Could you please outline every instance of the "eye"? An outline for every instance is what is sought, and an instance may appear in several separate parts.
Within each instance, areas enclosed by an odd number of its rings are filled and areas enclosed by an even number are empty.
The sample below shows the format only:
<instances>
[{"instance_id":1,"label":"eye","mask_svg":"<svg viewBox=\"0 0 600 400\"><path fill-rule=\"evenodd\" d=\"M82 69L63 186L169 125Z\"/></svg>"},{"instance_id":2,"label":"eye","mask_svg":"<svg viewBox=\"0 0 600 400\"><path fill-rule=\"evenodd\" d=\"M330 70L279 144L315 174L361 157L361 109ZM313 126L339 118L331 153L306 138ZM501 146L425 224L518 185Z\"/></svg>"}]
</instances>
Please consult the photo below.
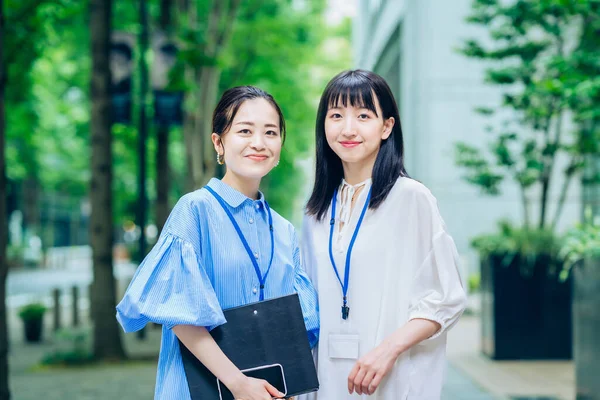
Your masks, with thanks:
<instances>
[{"instance_id":1,"label":"eye","mask_svg":"<svg viewBox=\"0 0 600 400\"><path fill-rule=\"evenodd\" d=\"M278 136L279 134L279 132L271 130L270 130L266 132L266 135L271 136Z\"/></svg>"},{"instance_id":2,"label":"eye","mask_svg":"<svg viewBox=\"0 0 600 400\"><path fill-rule=\"evenodd\" d=\"M241 129L239 132L239 133L244 134L251 134L251 131L248 129Z\"/></svg>"},{"instance_id":3,"label":"eye","mask_svg":"<svg viewBox=\"0 0 600 400\"><path fill-rule=\"evenodd\" d=\"M342 118L341 114L337 113L332 113L331 115L330 113L330 118L333 119L337 119Z\"/></svg>"},{"instance_id":4,"label":"eye","mask_svg":"<svg viewBox=\"0 0 600 400\"><path fill-rule=\"evenodd\" d=\"M368 119L371 117L366 113L361 113L358 117L360 119L364 119L362 120Z\"/></svg>"}]
</instances>

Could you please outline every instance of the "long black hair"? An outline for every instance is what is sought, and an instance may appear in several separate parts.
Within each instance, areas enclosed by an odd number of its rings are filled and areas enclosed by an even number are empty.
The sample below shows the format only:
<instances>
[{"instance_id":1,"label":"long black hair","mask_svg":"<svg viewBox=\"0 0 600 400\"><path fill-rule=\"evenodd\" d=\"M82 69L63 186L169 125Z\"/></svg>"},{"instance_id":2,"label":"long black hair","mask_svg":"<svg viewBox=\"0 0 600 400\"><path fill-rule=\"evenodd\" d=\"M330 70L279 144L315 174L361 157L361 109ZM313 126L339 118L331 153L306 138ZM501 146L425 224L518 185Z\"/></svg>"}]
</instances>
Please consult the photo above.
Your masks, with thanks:
<instances>
[{"instance_id":1,"label":"long black hair","mask_svg":"<svg viewBox=\"0 0 600 400\"><path fill-rule=\"evenodd\" d=\"M358 107L369 109L378 117L373 94L377 98L384 121L392 117L395 121L391 133L388 138L382 141L372 172L372 189L369 209L375 209L384 201L397 180L400 176L408 176L403 163L404 146L398 107L389 86L382 77L372 72L363 70L342 71L327 84L319 104L316 123L316 166L314 187L306 208L307 214L315 216L319 221L324 217L328 209L335 190L340 184L344 176L341 160L328 145L325 133L325 119L329 109L340 105Z\"/></svg>"},{"instance_id":2,"label":"long black hair","mask_svg":"<svg viewBox=\"0 0 600 400\"><path fill-rule=\"evenodd\" d=\"M212 131L220 136L229 130L238 111L241 106L245 101L259 98L263 98L273 106L278 114L279 118L281 138L283 143L285 142L286 132L285 120L282 112L278 104L270 94L263 90L254 86L239 86L228 89L224 92L215 109L213 114L212 125Z\"/></svg>"}]
</instances>

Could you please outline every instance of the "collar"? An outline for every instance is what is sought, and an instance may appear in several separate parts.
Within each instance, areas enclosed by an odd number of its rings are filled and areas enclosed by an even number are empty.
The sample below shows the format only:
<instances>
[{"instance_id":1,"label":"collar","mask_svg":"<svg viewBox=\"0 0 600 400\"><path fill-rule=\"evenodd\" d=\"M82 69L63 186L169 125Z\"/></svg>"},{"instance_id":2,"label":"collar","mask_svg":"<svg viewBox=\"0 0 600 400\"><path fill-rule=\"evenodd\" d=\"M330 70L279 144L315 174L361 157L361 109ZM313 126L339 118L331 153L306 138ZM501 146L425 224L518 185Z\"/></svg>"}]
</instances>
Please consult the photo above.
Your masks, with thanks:
<instances>
[{"instance_id":1,"label":"collar","mask_svg":"<svg viewBox=\"0 0 600 400\"><path fill-rule=\"evenodd\" d=\"M246 201L248 201L256 205L260 205L265 209L265 199L263 193L259 191L259 199L257 200L251 199L237 190L217 178L211 178L207 185L223 198L227 204L233 208L236 208Z\"/></svg>"},{"instance_id":2,"label":"collar","mask_svg":"<svg viewBox=\"0 0 600 400\"><path fill-rule=\"evenodd\" d=\"M365 185L365 186L371 183L372 179L373 178L369 178L357 184L353 185L349 184L345 179L342 179L342 182L340 186L340 189L344 187L345 186L351 187L355 189L357 189L362 186Z\"/></svg>"}]
</instances>

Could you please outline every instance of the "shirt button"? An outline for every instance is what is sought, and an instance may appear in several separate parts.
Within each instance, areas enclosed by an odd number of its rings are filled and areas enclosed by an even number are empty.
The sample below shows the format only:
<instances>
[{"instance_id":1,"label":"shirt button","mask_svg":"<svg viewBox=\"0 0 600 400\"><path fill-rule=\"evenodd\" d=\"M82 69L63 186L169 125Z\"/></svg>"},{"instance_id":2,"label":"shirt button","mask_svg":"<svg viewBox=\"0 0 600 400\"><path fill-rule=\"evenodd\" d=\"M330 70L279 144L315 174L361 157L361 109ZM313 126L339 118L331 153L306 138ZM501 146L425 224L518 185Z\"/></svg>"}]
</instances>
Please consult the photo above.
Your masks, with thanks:
<instances>
[{"instance_id":1,"label":"shirt button","mask_svg":"<svg viewBox=\"0 0 600 400\"><path fill-rule=\"evenodd\" d=\"M259 256L257 252L254 252L254 257L258 259Z\"/></svg>"},{"instance_id":2,"label":"shirt button","mask_svg":"<svg viewBox=\"0 0 600 400\"><path fill-rule=\"evenodd\" d=\"M257 293L257 289L255 286L252 290L252 291L255 295Z\"/></svg>"},{"instance_id":3,"label":"shirt button","mask_svg":"<svg viewBox=\"0 0 600 400\"><path fill-rule=\"evenodd\" d=\"M260 207L260 203L256 203L255 205L256 209L259 209Z\"/></svg>"},{"instance_id":4,"label":"shirt button","mask_svg":"<svg viewBox=\"0 0 600 400\"><path fill-rule=\"evenodd\" d=\"M253 219L249 219L249 223L252 224L254 223L254 220Z\"/></svg>"}]
</instances>

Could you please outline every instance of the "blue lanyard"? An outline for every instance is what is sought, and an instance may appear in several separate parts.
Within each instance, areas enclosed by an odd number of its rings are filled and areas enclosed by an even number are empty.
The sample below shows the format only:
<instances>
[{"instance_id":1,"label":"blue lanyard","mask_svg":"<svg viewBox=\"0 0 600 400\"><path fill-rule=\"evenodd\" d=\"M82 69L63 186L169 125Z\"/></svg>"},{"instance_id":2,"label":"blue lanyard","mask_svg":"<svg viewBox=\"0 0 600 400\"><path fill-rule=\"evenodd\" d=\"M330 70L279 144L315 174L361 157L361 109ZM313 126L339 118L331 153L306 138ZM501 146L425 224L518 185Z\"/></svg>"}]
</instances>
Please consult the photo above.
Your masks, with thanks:
<instances>
[{"instance_id":1,"label":"blue lanyard","mask_svg":"<svg viewBox=\"0 0 600 400\"><path fill-rule=\"evenodd\" d=\"M265 203L268 216L271 243L270 258L267 270L265 273L264 278L261 274L258 263L250 247L241 230L222 197L217 194L214 190L207 186L204 187L214 196L228 216L232 223L253 264L257 276L260 283L260 294L259 301L264 300L264 289L267 276L271 268L274 254L274 238L272 216L270 209L265 200Z\"/></svg>"},{"instance_id":2,"label":"blue lanyard","mask_svg":"<svg viewBox=\"0 0 600 400\"><path fill-rule=\"evenodd\" d=\"M332 246L333 236L335 223L336 201L338 190L337 187L334 192L332 200L330 225L329 246L329 252L330 260L337 278L341 285L343 294L342 313L342 319L347 320L349 313L349 308L347 304L347 294L349 286L350 266L351 255L356 238L361 226L364 216L369 205L371 194L371 188L369 191L352 237L349 246L346 256L344 282L342 283L339 273L334 260Z\"/></svg>"}]
</instances>

